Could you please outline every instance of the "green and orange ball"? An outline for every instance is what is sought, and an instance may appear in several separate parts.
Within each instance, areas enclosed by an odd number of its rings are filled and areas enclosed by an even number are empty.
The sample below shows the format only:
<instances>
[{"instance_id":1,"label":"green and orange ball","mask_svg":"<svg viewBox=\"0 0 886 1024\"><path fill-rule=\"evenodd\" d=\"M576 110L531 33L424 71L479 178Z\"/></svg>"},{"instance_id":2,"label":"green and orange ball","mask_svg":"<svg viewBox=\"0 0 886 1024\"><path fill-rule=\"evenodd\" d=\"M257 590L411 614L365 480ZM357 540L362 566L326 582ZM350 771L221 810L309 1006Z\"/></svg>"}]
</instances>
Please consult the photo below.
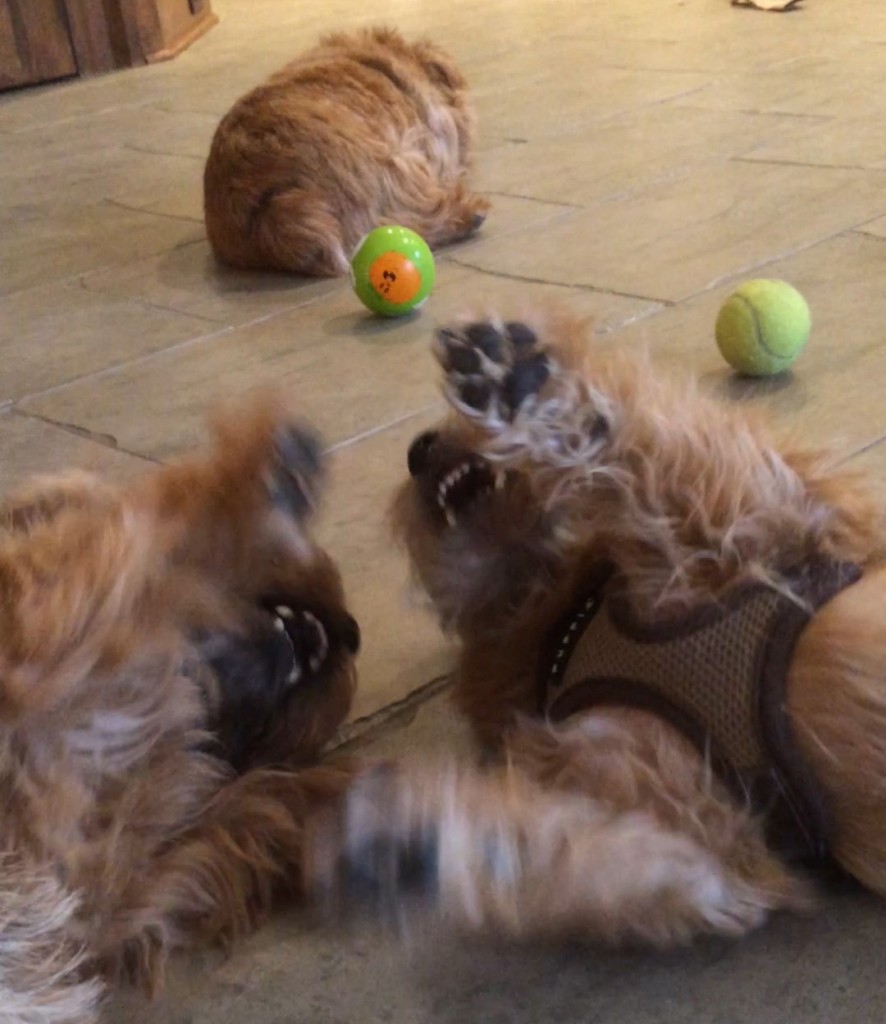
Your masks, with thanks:
<instances>
[{"instance_id":1,"label":"green and orange ball","mask_svg":"<svg viewBox=\"0 0 886 1024\"><path fill-rule=\"evenodd\" d=\"M381 316L396 317L408 314L422 305L431 293L435 282L435 263L430 248L421 236L408 228L397 226L382 226L368 233L358 245L351 261L351 282L355 293L366 308Z\"/></svg>"}]
</instances>

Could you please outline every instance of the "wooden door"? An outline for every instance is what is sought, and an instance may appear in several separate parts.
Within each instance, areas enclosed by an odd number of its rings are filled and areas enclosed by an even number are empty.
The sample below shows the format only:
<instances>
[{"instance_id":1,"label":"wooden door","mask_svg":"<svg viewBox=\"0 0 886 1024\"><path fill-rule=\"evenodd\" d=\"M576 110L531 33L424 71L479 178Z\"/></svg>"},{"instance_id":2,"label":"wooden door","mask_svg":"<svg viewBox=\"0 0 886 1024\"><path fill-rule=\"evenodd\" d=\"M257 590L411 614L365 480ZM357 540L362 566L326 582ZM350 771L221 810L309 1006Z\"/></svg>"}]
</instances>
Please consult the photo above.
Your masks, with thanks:
<instances>
[{"instance_id":1,"label":"wooden door","mask_svg":"<svg viewBox=\"0 0 886 1024\"><path fill-rule=\"evenodd\" d=\"M0 0L0 89L68 77L77 73L78 67L68 29L64 0Z\"/></svg>"}]
</instances>

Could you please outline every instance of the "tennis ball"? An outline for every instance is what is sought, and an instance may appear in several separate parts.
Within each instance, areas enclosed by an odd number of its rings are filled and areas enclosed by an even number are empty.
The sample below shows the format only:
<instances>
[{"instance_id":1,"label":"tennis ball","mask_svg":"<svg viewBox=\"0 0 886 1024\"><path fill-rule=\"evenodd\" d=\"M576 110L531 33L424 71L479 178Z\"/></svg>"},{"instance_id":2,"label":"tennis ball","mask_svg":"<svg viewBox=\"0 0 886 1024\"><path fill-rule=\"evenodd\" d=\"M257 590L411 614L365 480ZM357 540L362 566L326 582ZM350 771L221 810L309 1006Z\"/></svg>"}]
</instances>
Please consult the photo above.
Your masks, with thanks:
<instances>
[{"instance_id":1,"label":"tennis ball","mask_svg":"<svg viewBox=\"0 0 886 1024\"><path fill-rule=\"evenodd\" d=\"M716 321L715 334L719 350L727 362L739 373L751 376L770 376L784 371L795 361L807 342L811 327L810 311L804 298L795 288L783 281L761 279L747 282L733 292L723 304Z\"/></svg>"},{"instance_id":2,"label":"tennis ball","mask_svg":"<svg viewBox=\"0 0 886 1024\"><path fill-rule=\"evenodd\" d=\"M429 295L435 282L435 264L430 248L421 236L408 228L397 226L385 226L373 230L360 241L351 262L351 282L356 295L367 308L380 315L392 317L404 315L419 307Z\"/></svg>"}]
</instances>

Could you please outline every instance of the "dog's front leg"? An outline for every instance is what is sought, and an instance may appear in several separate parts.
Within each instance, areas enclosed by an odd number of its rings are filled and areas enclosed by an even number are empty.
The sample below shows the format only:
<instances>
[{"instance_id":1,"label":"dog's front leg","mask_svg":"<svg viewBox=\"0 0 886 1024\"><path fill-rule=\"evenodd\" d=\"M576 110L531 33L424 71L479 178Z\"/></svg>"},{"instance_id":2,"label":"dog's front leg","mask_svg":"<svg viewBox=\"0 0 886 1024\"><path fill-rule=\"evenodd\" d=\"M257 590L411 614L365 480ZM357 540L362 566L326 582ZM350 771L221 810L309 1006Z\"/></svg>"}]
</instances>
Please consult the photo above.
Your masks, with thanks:
<instances>
[{"instance_id":1,"label":"dog's front leg","mask_svg":"<svg viewBox=\"0 0 886 1024\"><path fill-rule=\"evenodd\" d=\"M433 351L444 372L444 393L455 411L478 427L483 438L481 453L501 465L523 471L545 510L579 514L590 489L596 486L605 467L607 450L621 411L616 399L594 383L583 370L586 353L585 325L551 315L532 323L491 318L445 328L437 333Z\"/></svg>"},{"instance_id":2,"label":"dog's front leg","mask_svg":"<svg viewBox=\"0 0 886 1024\"><path fill-rule=\"evenodd\" d=\"M789 901L787 897L736 875L720 858L689 835L666 827L642 810L621 813L583 795L538 786L514 768L488 774L454 766L438 772L380 768L362 778L350 792L341 818L321 835L313 880L320 891L344 909L362 905L397 916L410 907L424 908L458 928L519 939L589 938L611 942L640 941L661 945L683 942L700 933L739 935L761 924L770 910Z\"/></svg>"}]
</instances>

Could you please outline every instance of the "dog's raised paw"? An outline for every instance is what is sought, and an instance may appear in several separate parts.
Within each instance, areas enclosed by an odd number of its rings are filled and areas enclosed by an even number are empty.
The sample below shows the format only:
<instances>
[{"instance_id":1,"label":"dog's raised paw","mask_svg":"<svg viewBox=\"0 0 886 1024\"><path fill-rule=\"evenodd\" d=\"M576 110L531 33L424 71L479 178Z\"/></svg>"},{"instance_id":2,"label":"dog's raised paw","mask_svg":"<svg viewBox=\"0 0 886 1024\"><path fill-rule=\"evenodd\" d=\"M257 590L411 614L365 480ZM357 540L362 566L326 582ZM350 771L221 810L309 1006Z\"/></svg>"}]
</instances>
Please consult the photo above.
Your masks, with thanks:
<instances>
[{"instance_id":1,"label":"dog's raised paw","mask_svg":"<svg viewBox=\"0 0 886 1024\"><path fill-rule=\"evenodd\" d=\"M483 420L489 425L511 422L519 410L540 392L551 374L551 359L541 347L536 333L526 324L514 321L501 324L489 320L479 321L460 327L441 328L436 337L434 352L446 375L445 388L448 398L453 405L471 418Z\"/></svg>"},{"instance_id":2,"label":"dog's raised paw","mask_svg":"<svg viewBox=\"0 0 886 1024\"><path fill-rule=\"evenodd\" d=\"M271 498L275 505L295 518L302 518L311 513L317 504L323 469L322 454L322 445L318 436L309 429L299 425L288 424L275 431L272 460L267 482Z\"/></svg>"}]
</instances>

